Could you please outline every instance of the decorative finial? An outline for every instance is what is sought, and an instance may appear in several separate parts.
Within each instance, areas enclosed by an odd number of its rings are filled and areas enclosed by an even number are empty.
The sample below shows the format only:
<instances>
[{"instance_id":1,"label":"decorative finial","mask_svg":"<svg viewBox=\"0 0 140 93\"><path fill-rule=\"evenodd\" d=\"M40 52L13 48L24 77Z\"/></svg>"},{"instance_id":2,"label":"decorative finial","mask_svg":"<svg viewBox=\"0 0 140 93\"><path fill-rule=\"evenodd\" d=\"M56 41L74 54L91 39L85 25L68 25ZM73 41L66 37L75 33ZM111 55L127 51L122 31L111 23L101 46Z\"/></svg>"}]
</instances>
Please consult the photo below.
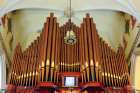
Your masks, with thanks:
<instances>
[{"instance_id":1,"label":"decorative finial","mask_svg":"<svg viewBox=\"0 0 140 93\"><path fill-rule=\"evenodd\" d=\"M87 12L86 17L90 17L90 14L88 13Z\"/></svg>"},{"instance_id":2,"label":"decorative finial","mask_svg":"<svg viewBox=\"0 0 140 93\"><path fill-rule=\"evenodd\" d=\"M50 15L50 17L53 17L54 15L55 14L51 12Z\"/></svg>"}]
</instances>

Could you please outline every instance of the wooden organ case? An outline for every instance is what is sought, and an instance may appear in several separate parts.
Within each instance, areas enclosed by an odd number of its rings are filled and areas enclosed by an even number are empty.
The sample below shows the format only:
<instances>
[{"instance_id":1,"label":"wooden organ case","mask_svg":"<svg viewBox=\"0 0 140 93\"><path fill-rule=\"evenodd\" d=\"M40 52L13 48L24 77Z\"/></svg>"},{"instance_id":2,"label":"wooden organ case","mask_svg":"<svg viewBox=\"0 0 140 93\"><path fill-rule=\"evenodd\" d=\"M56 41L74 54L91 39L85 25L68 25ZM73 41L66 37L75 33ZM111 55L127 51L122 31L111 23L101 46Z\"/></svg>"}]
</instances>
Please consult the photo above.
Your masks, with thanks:
<instances>
[{"instance_id":1,"label":"wooden organ case","mask_svg":"<svg viewBox=\"0 0 140 93\"><path fill-rule=\"evenodd\" d=\"M60 27L57 22L57 18L53 16L52 12L44 24L43 30L39 37L35 40L31 44L25 51L22 51L19 43L15 49L15 50L11 67L11 70L7 92L10 93L53 93L55 90L59 93L62 85L63 79L60 77L65 76L72 76L75 72L78 77L78 84L80 91L75 93L81 93L87 91L88 93L92 93L96 90L96 93L105 93L106 89L112 93L126 93L132 93L126 86L130 85L128 69L126 61L124 52L125 49L121 46L119 47L117 52L112 49L97 33L96 26L91 17L90 17L88 13L79 27L72 23L68 22ZM76 34L77 42L73 45L68 45L64 43L64 37L67 31L70 29L69 24L71 24L73 30ZM118 88L118 90L114 92L114 88Z\"/></svg>"}]
</instances>

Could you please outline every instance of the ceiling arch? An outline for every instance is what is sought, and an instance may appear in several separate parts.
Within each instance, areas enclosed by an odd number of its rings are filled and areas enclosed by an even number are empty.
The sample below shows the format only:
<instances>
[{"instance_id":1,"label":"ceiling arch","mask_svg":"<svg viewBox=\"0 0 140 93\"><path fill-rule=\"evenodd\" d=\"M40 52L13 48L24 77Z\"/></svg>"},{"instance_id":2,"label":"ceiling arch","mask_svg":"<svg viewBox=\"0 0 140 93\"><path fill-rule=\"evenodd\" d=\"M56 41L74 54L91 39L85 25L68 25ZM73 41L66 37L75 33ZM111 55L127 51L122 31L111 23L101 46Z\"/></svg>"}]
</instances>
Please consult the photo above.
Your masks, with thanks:
<instances>
[{"instance_id":1,"label":"ceiling arch","mask_svg":"<svg viewBox=\"0 0 140 93\"><path fill-rule=\"evenodd\" d=\"M72 9L73 9L75 13L83 12L95 10L106 10L121 11L129 14L135 16L140 22L140 9L139 4L140 6L140 1L138 0L81 0L83 1L79 0L72 0ZM60 1L56 0L3 0L5 1L4 4L0 5L0 17L1 17L6 13L19 9L30 9L28 8L37 9L35 8L50 10L48 11L52 11L63 14L63 13L65 9L68 5L68 1L70 0L58 0Z\"/></svg>"}]
</instances>

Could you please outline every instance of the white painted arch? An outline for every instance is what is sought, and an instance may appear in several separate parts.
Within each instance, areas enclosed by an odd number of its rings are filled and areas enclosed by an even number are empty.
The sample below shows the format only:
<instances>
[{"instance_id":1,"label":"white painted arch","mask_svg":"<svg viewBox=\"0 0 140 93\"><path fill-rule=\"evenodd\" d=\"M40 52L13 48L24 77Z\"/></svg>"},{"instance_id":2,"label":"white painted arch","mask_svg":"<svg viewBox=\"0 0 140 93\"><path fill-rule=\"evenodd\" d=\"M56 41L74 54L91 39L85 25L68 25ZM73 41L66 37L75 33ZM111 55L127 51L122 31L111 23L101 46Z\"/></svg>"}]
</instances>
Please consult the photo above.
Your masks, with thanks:
<instances>
[{"instance_id":1,"label":"white painted arch","mask_svg":"<svg viewBox=\"0 0 140 93\"><path fill-rule=\"evenodd\" d=\"M75 15L80 12L83 12L95 10L106 10L117 11L121 11L129 14L135 16L138 20L139 22L140 20L140 14L138 10L138 5L136 6L135 2L132 0L81 0L83 1L79 0L72 0L72 7L75 12ZM0 17L1 17L5 14L12 11L22 9L46 9L46 10L55 12L56 16L58 12L60 14L63 16L63 13L68 4L68 0L6 0L5 4L4 5L0 7ZM137 1L139 0L134 0Z\"/></svg>"}]
</instances>

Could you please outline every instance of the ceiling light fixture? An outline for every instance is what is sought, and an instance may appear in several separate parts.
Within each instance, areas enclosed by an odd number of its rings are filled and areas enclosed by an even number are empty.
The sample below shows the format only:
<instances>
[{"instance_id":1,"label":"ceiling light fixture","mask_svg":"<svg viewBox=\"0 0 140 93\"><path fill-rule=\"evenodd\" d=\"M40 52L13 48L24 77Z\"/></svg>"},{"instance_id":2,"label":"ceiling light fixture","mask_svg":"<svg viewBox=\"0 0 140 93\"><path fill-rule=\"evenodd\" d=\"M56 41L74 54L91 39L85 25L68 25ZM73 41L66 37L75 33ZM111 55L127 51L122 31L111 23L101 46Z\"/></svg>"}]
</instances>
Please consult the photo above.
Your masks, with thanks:
<instances>
[{"instance_id":1,"label":"ceiling light fixture","mask_svg":"<svg viewBox=\"0 0 140 93\"><path fill-rule=\"evenodd\" d=\"M70 45L74 45L76 42L77 41L75 33L72 29L71 19L72 15L71 2L71 0L70 0L69 4L70 2L69 8L70 6L68 13L69 11L68 15L69 13L69 17L70 25L69 23L70 27L70 31L69 29L66 33L66 36L64 38L65 43Z\"/></svg>"}]
</instances>

